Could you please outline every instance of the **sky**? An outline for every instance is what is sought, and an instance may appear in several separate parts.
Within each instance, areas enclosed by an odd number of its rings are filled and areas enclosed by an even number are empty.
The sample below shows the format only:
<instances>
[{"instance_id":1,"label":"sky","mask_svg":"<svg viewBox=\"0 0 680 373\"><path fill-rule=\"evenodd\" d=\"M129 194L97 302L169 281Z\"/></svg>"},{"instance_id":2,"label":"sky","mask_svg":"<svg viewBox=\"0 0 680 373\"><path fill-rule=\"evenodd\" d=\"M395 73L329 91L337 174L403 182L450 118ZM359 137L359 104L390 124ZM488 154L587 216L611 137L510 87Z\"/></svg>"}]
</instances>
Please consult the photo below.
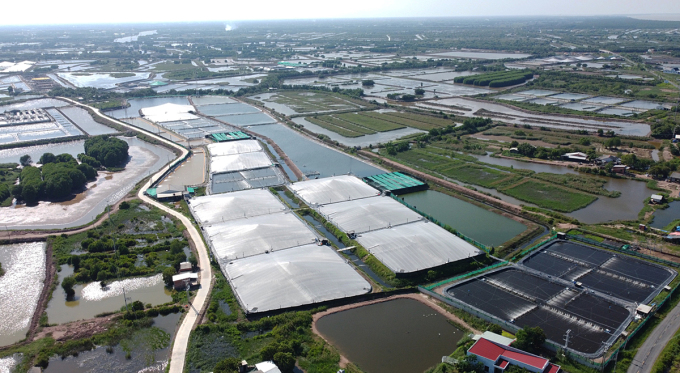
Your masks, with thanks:
<instances>
[{"instance_id":1,"label":"sky","mask_svg":"<svg viewBox=\"0 0 680 373\"><path fill-rule=\"evenodd\" d=\"M15 0L2 0L3 25L58 24L127 23L215 21L232 22L242 20L279 19L373 18L378 17L419 17L518 16L564 16L658 14L680 13L680 1L674 0L564 0L560 1L542 0L343 0L339 1L309 0L203 0L199 1L159 0L119 0L102 2L89 0L33 0L28 3Z\"/></svg>"}]
</instances>

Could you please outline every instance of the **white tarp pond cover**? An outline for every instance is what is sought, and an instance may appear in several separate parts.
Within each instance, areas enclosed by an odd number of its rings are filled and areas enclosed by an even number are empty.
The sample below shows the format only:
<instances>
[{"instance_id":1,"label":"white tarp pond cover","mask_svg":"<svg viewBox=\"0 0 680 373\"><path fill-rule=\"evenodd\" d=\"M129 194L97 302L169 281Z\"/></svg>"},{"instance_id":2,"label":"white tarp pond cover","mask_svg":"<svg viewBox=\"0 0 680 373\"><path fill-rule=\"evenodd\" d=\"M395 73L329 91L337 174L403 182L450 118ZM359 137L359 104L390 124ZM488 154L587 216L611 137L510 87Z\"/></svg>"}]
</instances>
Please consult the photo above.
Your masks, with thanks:
<instances>
[{"instance_id":1,"label":"white tarp pond cover","mask_svg":"<svg viewBox=\"0 0 680 373\"><path fill-rule=\"evenodd\" d=\"M370 284L350 267L342 258L329 247L312 244L236 260L230 263L225 263L222 268L234 288L241 303L249 313L263 312L354 296L370 292L371 288Z\"/></svg>"},{"instance_id":2,"label":"white tarp pond cover","mask_svg":"<svg viewBox=\"0 0 680 373\"><path fill-rule=\"evenodd\" d=\"M218 156L222 156L255 152L261 151L263 150L260 144L257 140L242 140L238 141L226 142L221 143L209 144L208 148L210 155L214 157Z\"/></svg>"},{"instance_id":3,"label":"white tarp pond cover","mask_svg":"<svg viewBox=\"0 0 680 373\"><path fill-rule=\"evenodd\" d=\"M166 103L158 106L143 108L141 110L141 114L144 115L147 120L154 122L164 122L197 119L198 117L188 112L196 110L192 105L182 105L170 103Z\"/></svg>"},{"instance_id":4,"label":"white tarp pond cover","mask_svg":"<svg viewBox=\"0 0 680 373\"><path fill-rule=\"evenodd\" d=\"M361 234L357 238L358 242L391 270L396 273L410 273L446 264L481 254L482 252L477 248L433 223L426 221L421 221Z\"/></svg>"},{"instance_id":5,"label":"white tarp pond cover","mask_svg":"<svg viewBox=\"0 0 680 373\"><path fill-rule=\"evenodd\" d=\"M345 232L352 232L359 233L417 221L423 219L423 217L390 197L382 196L377 196L363 199L336 203L322 206L318 209L324 217Z\"/></svg>"},{"instance_id":6,"label":"white tarp pond cover","mask_svg":"<svg viewBox=\"0 0 680 373\"><path fill-rule=\"evenodd\" d=\"M293 212L280 212L269 215L262 215L250 218L233 220L204 227L204 231L216 257L221 262L261 254L307 244L314 243L317 237L306 224L301 221Z\"/></svg>"},{"instance_id":7,"label":"white tarp pond cover","mask_svg":"<svg viewBox=\"0 0 680 373\"><path fill-rule=\"evenodd\" d=\"M219 173L244 170L267 167L272 165L272 162L264 152L254 152L248 153L223 156L211 157L210 168L210 173Z\"/></svg>"},{"instance_id":8,"label":"white tarp pond cover","mask_svg":"<svg viewBox=\"0 0 680 373\"><path fill-rule=\"evenodd\" d=\"M199 197L191 199L189 204L194 216L201 225L215 224L236 219L248 218L256 216L285 211L286 208L281 201L267 190L259 189L235 192L224 194Z\"/></svg>"},{"instance_id":9,"label":"white tarp pond cover","mask_svg":"<svg viewBox=\"0 0 680 373\"><path fill-rule=\"evenodd\" d=\"M317 179L294 183L288 187L310 205L321 205L375 196L381 194L378 190L373 188L354 176L345 175L327 178Z\"/></svg>"}]
</instances>

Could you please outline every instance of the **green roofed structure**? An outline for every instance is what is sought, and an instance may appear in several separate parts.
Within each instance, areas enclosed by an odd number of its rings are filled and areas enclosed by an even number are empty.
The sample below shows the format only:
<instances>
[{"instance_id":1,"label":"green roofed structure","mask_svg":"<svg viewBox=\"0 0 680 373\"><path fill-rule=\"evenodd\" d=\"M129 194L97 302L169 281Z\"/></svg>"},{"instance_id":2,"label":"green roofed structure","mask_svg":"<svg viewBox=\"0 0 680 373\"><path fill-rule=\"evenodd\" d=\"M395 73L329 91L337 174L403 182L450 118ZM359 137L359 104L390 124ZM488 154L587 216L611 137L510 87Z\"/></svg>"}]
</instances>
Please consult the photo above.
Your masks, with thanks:
<instances>
[{"instance_id":1,"label":"green roofed structure","mask_svg":"<svg viewBox=\"0 0 680 373\"><path fill-rule=\"evenodd\" d=\"M422 181L412 176L399 172L393 172L366 177L362 180L368 184L382 191L388 191L394 194L405 194L428 189L428 185Z\"/></svg>"},{"instance_id":2,"label":"green roofed structure","mask_svg":"<svg viewBox=\"0 0 680 373\"><path fill-rule=\"evenodd\" d=\"M251 138L251 136L241 131L235 131L237 132L219 133L215 133L205 136L208 138L217 142L224 142L249 139Z\"/></svg>"}]
</instances>

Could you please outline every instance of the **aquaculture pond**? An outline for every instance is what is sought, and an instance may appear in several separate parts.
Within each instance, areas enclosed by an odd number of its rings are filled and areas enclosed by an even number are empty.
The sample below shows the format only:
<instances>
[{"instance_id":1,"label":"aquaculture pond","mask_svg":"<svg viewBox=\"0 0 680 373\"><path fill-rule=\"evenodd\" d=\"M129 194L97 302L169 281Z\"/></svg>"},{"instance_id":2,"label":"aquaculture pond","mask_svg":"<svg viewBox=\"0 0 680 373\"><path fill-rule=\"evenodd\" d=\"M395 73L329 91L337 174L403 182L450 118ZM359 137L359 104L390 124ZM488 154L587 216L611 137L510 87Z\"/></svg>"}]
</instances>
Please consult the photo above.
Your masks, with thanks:
<instances>
[{"instance_id":1,"label":"aquaculture pond","mask_svg":"<svg viewBox=\"0 0 680 373\"><path fill-rule=\"evenodd\" d=\"M91 373L100 372L123 373L131 372L146 373L158 373L165 372L171 352L170 347L182 313L171 313L165 316L159 315L153 319L153 327L139 330L108 352L106 346L100 346L92 350L79 353L78 356L70 356L64 359L57 356L50 358L48 367L43 372L48 373ZM125 355L130 352L129 358Z\"/></svg>"},{"instance_id":2,"label":"aquaculture pond","mask_svg":"<svg viewBox=\"0 0 680 373\"><path fill-rule=\"evenodd\" d=\"M680 219L680 201L669 202L669 207L665 209L661 210L656 210L653 215L654 218L650 226L659 229L663 229L672 222Z\"/></svg>"},{"instance_id":3,"label":"aquaculture pond","mask_svg":"<svg viewBox=\"0 0 680 373\"><path fill-rule=\"evenodd\" d=\"M61 324L73 321L92 318L99 314L116 311L125 306L124 293L129 304L137 300L147 304L157 305L172 301L171 292L165 287L160 274L152 277L131 278L119 281L113 281L105 288L101 288L100 283L96 282L85 285L79 284L74 286L75 296L69 300L61 286L56 287L46 310L49 323L54 324ZM66 277L73 274L73 267L66 265L62 265L58 277L59 284Z\"/></svg>"},{"instance_id":4,"label":"aquaculture pond","mask_svg":"<svg viewBox=\"0 0 680 373\"><path fill-rule=\"evenodd\" d=\"M400 298L343 311L324 316L317 321L316 326L321 335L340 350L342 355L368 373L406 373L421 372L441 362L441 357L452 353L456 348L456 343L464 336L464 332L450 324L446 318L428 306L416 300Z\"/></svg>"},{"instance_id":5,"label":"aquaculture pond","mask_svg":"<svg viewBox=\"0 0 680 373\"><path fill-rule=\"evenodd\" d=\"M523 232L527 227L519 222L457 198L432 190L417 192L398 196L398 198L421 211L433 217L443 223L459 231L465 235L487 246L498 246Z\"/></svg>"},{"instance_id":6,"label":"aquaculture pond","mask_svg":"<svg viewBox=\"0 0 680 373\"><path fill-rule=\"evenodd\" d=\"M189 102L186 96L169 96L167 97L144 98L131 100L127 101L130 105L128 108L110 111L104 113L108 116L119 119L123 118L140 117L139 110L146 107L151 107L169 103L181 105L189 105Z\"/></svg>"},{"instance_id":7,"label":"aquaculture pond","mask_svg":"<svg viewBox=\"0 0 680 373\"><path fill-rule=\"evenodd\" d=\"M353 157L330 148L306 137L281 124L255 126L251 130L272 139L298 167L302 172L312 178L317 177L326 177L343 174L351 173L359 177L364 177L386 172L380 169Z\"/></svg>"},{"instance_id":8,"label":"aquaculture pond","mask_svg":"<svg viewBox=\"0 0 680 373\"><path fill-rule=\"evenodd\" d=\"M588 224L601 223L614 220L636 220L638 214L644 206L645 202L650 195L656 192L648 188L645 182L627 179L602 178L606 180L604 188L611 191L615 190L621 192L620 198L612 198L599 195L597 200L582 209L566 214ZM571 168L560 166L528 162L504 158L499 158L488 156L472 155L479 160L488 164L532 170L536 172L543 172L557 174L581 174ZM514 199L496 191L475 186L475 188L491 193L510 203L530 205L532 204Z\"/></svg>"},{"instance_id":9,"label":"aquaculture pond","mask_svg":"<svg viewBox=\"0 0 680 373\"><path fill-rule=\"evenodd\" d=\"M0 310L3 310L3 315L0 319L0 346L9 345L25 338L42 291L46 274L45 265L45 242L33 242L0 246L0 262L5 273L0 279Z\"/></svg>"}]
</instances>

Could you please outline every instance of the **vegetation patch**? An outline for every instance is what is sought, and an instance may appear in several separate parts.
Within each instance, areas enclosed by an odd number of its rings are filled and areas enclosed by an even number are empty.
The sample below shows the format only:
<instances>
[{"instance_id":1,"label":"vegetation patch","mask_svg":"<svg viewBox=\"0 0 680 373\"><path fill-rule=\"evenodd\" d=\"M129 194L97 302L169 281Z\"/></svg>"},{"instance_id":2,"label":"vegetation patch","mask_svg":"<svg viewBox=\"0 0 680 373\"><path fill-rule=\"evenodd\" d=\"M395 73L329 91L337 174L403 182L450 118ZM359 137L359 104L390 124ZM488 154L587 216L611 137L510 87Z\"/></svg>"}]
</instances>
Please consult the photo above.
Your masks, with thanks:
<instances>
[{"instance_id":1,"label":"vegetation patch","mask_svg":"<svg viewBox=\"0 0 680 373\"><path fill-rule=\"evenodd\" d=\"M501 190L502 192L516 198L542 207L564 212L571 212L585 207L596 200L598 198L588 194L571 191L563 188L547 184L539 181L527 180L527 181L508 189Z\"/></svg>"}]
</instances>

